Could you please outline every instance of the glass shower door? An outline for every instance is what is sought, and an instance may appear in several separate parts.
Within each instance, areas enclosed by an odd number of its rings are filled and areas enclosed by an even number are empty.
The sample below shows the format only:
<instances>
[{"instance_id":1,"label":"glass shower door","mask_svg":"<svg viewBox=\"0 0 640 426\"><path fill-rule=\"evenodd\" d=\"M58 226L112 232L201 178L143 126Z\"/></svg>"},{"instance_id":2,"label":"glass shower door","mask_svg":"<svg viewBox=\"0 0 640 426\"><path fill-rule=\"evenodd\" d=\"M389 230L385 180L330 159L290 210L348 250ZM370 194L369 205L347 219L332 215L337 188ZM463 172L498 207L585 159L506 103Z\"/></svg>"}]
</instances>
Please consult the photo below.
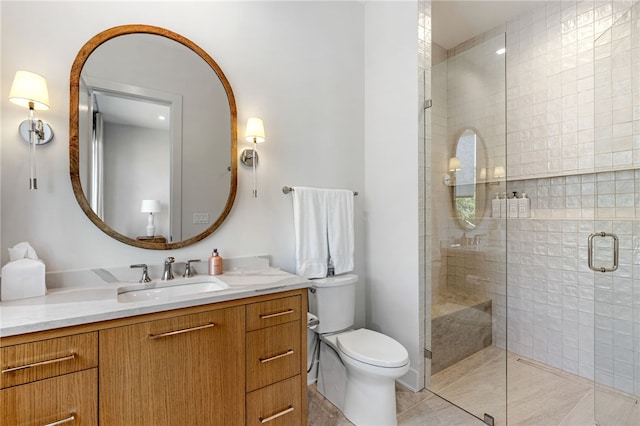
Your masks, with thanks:
<instances>
[{"instance_id":1,"label":"glass shower door","mask_svg":"<svg viewBox=\"0 0 640 426\"><path fill-rule=\"evenodd\" d=\"M598 425L640 425L640 409L638 403L640 387L640 222L637 217L640 212L640 45L640 7L637 3L596 40L594 46L594 178L595 188L593 232L586 239L587 263L592 272L585 268L588 274L592 274L594 309L593 325L594 329L594 417Z\"/></svg>"},{"instance_id":2,"label":"glass shower door","mask_svg":"<svg viewBox=\"0 0 640 426\"><path fill-rule=\"evenodd\" d=\"M430 338L428 342L430 373L426 380L428 390L489 424L506 425L507 313L506 274L506 215L492 213L492 200L496 193L502 194L507 191L505 174L506 158L506 85L505 34L500 34L477 43L452 56L441 48L434 48L434 61L431 71L431 141L429 155L431 184L428 197L432 243L430 248L431 298Z\"/></svg>"}]
</instances>

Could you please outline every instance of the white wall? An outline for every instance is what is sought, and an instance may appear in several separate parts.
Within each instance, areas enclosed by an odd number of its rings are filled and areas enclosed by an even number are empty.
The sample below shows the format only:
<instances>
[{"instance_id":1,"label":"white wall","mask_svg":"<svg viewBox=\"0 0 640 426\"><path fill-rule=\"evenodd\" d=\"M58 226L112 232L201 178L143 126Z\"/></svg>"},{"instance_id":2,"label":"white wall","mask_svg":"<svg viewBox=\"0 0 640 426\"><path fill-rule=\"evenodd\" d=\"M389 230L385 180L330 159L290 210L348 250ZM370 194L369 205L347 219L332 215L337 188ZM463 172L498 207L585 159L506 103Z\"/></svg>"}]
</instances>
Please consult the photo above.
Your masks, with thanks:
<instances>
[{"instance_id":1,"label":"white wall","mask_svg":"<svg viewBox=\"0 0 640 426\"><path fill-rule=\"evenodd\" d=\"M355 3L303 3L263 2L161 3L45 2L39 3L3 2L2 43L2 90L7 93L15 70L24 68L39 72L48 78L52 109L39 115L53 124L56 136L54 142L39 151L41 190L32 193L18 182L26 181L26 146L18 141L14 126L2 126L2 177L9 177L2 189L3 201L12 207L2 211L2 259L6 260L6 247L27 239L38 248L51 271L140 262L159 262L169 253L180 259L207 255L214 244L226 257L271 252L277 265L293 270L294 258L291 199L280 191L283 185L314 185L364 190L362 151L363 147L362 26L362 6ZM238 197L230 216L218 232L201 243L172 253L138 249L123 245L107 237L87 220L73 197L68 175L68 89L70 65L82 44L98 32L109 27L131 22L141 22L166 27L193 40L216 59L229 79L236 95L241 131L247 117L255 114L264 118L268 141L262 145L259 172L260 199L251 199L250 170L240 167ZM8 123L18 123L27 112L14 107L2 95L3 117ZM357 210L359 265L363 265L362 211ZM240 140L239 150L249 146Z\"/></svg>"},{"instance_id":2,"label":"white wall","mask_svg":"<svg viewBox=\"0 0 640 426\"><path fill-rule=\"evenodd\" d=\"M405 382L415 389L420 387L421 350L419 346L418 247L417 71L416 2L258 2L87 2L1 2L2 13L2 123L18 123L26 113L12 106L5 97L17 69L29 69L47 76L53 108L40 116L52 124L57 135L53 143L39 151L41 190L30 193L27 188L26 145L19 141L13 125L1 128L2 261L6 261L6 248L24 240L30 241L45 260L49 271L115 266L142 262L157 264L170 254L180 260L207 257L214 246L226 257L271 253L273 264L293 272L295 261L291 198L280 191L284 184L348 188L361 192L356 201L356 273L361 276L356 313L358 326L365 323L365 292L368 325L397 339L410 351L412 370ZM251 171L239 165L239 193L229 217L218 231L203 241L183 249L165 252L137 249L110 239L88 221L74 199L68 175L68 90L70 66L82 44L101 30L126 23L143 23L165 27L194 41L216 60L229 80L237 100L240 135L249 116L263 117L268 141L261 145L257 200L251 197ZM249 146L239 140L239 151Z\"/></svg>"},{"instance_id":3,"label":"white wall","mask_svg":"<svg viewBox=\"0 0 640 426\"><path fill-rule=\"evenodd\" d=\"M365 4L365 160L367 260L367 326L392 336L408 349L411 361L411 371L400 380L412 388L421 388L423 379L420 368L423 361L422 349L417 338L422 331L423 319L419 317L421 300L419 286L419 252L418 103L419 99L418 72L417 3L412 2L370 2Z\"/></svg>"},{"instance_id":4,"label":"white wall","mask_svg":"<svg viewBox=\"0 0 640 426\"><path fill-rule=\"evenodd\" d=\"M172 255L179 260L207 257L214 246L226 257L271 253L275 265L293 272L295 259L291 199L280 191L283 185L308 185L349 188L360 191L362 195L356 203L356 272L364 276L364 238L362 201L365 197L362 154L363 146L363 7L359 3L299 2L193 2L130 3L108 2L2 2L2 122L17 124L2 126L2 204L7 207L2 212L2 261L7 262L7 248L23 240L31 241L51 271L123 265L142 262L160 264L165 256ZM268 140L260 146L259 199L251 198L251 171L240 166L238 195L230 216L218 231L203 241L190 247L169 252L137 249L113 240L96 228L83 214L72 193L68 169L68 91L70 67L80 47L90 38L106 28L132 22L162 26L189 38L209 53L223 69L235 93L241 135L248 116L258 115L264 119ZM14 74L17 69L28 69L45 75L48 80L52 109L39 115L53 126L56 136L53 143L39 150L39 191L30 192L27 188L27 146L17 138L16 126L26 113L8 102L6 97ZM240 140L239 151L249 146ZM364 316L361 310L358 314L362 323Z\"/></svg>"},{"instance_id":5,"label":"white wall","mask_svg":"<svg viewBox=\"0 0 640 426\"><path fill-rule=\"evenodd\" d=\"M104 123L104 136L104 214L105 222L120 233L134 239L145 235L148 222L148 213L140 213L141 199L159 200L163 211L154 214L155 235L164 236L170 241L169 211L168 207L170 202L171 161L170 157L171 141L170 133L166 130L148 128L110 123Z\"/></svg>"}]
</instances>

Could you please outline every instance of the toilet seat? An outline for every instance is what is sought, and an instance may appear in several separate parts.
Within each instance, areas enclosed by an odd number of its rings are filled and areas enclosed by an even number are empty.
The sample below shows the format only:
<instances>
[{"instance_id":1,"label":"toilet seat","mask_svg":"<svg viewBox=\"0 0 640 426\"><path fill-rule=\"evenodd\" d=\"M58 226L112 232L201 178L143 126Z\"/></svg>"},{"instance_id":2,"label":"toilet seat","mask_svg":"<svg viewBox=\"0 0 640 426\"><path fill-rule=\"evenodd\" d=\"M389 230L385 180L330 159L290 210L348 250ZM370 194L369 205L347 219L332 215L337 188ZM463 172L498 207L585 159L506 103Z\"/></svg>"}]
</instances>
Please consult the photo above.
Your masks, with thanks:
<instances>
[{"instance_id":1,"label":"toilet seat","mask_svg":"<svg viewBox=\"0 0 640 426\"><path fill-rule=\"evenodd\" d=\"M345 355L357 361L377 367L394 368L405 366L409 362L408 353L404 347L398 342L390 337L372 330L364 329L359 329L349 332L342 333L336 336L336 341L338 349Z\"/></svg>"}]
</instances>

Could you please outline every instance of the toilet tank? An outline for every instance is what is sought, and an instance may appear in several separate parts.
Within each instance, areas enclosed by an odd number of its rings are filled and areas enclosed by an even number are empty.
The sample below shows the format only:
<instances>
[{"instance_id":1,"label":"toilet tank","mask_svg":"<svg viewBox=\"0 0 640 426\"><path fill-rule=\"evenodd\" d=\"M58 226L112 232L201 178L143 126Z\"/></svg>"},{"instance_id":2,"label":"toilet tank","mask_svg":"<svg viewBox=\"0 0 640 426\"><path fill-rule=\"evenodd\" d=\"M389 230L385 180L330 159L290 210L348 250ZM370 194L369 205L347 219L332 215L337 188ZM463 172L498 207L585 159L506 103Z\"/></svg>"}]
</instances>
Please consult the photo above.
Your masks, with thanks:
<instances>
[{"instance_id":1,"label":"toilet tank","mask_svg":"<svg viewBox=\"0 0 640 426\"><path fill-rule=\"evenodd\" d=\"M318 317L319 323L316 332L321 334L334 332L346 329L353 326L355 319L355 307L356 285L359 277L353 273L312 280L312 285L309 291L309 311Z\"/></svg>"}]
</instances>

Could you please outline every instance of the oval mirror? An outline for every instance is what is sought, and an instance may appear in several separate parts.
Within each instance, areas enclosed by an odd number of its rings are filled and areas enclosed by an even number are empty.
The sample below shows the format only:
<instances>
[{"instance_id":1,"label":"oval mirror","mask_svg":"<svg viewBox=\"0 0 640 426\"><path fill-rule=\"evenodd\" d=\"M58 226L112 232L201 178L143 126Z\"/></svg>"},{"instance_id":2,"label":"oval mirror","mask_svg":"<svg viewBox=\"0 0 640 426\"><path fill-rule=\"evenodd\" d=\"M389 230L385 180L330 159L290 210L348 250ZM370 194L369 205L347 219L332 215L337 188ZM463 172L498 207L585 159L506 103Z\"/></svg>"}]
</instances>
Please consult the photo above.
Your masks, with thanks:
<instances>
[{"instance_id":1,"label":"oval mirror","mask_svg":"<svg viewBox=\"0 0 640 426\"><path fill-rule=\"evenodd\" d=\"M236 126L237 116L234 96L230 85L219 66L204 50L186 38L163 28L143 25L126 25L109 29L96 35L81 48L72 66L70 78L70 173L73 190L79 205L96 226L115 239L133 246L151 249L170 249L183 247L203 239L217 229L228 215L235 199L237 186Z\"/></svg>"},{"instance_id":2,"label":"oval mirror","mask_svg":"<svg viewBox=\"0 0 640 426\"><path fill-rule=\"evenodd\" d=\"M452 192L453 208L459 224L464 230L473 230L478 226L484 216L486 201L485 183L486 179L486 155L484 145L477 132L471 129L465 129L459 136L456 142L455 156L457 160L449 161L456 165L451 168L450 173L455 175L455 182L452 186Z\"/></svg>"}]
</instances>

